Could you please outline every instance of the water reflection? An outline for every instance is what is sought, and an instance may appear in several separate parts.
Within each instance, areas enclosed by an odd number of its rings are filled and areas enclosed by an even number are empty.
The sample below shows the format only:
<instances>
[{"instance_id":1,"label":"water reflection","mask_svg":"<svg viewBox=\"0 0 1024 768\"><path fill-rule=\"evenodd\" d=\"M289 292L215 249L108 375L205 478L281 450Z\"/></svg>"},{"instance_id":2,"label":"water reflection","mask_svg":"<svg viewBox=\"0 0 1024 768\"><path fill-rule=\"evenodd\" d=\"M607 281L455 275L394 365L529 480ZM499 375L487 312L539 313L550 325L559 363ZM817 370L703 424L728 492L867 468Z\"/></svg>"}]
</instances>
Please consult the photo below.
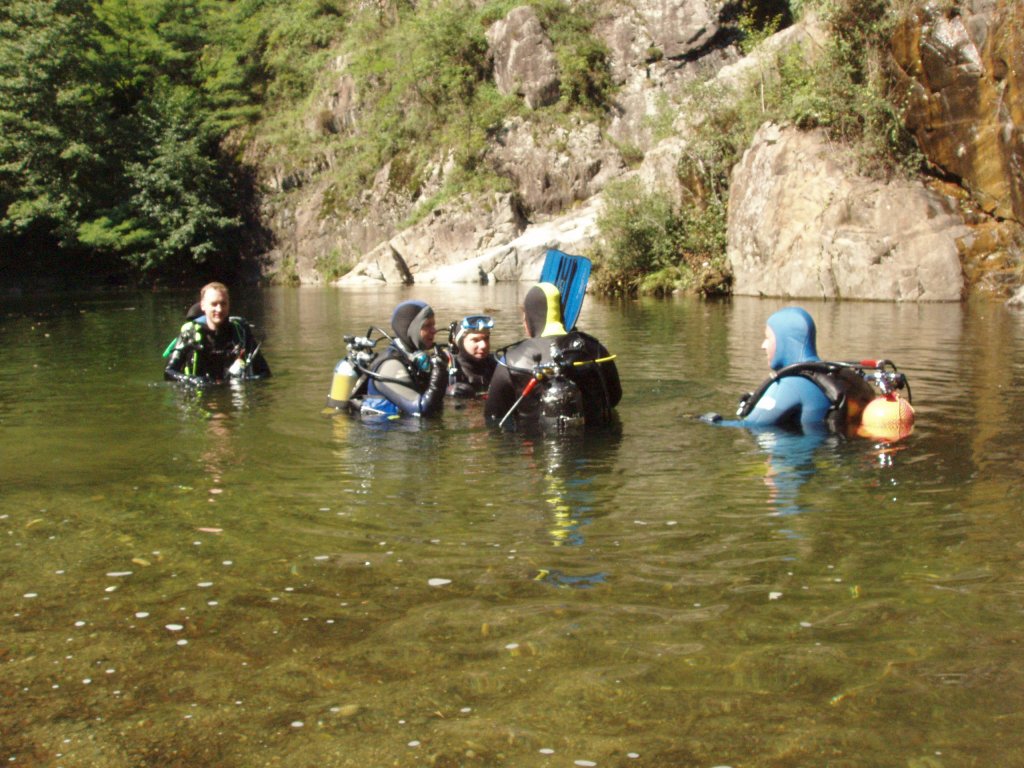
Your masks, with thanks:
<instances>
[{"instance_id":1,"label":"water reflection","mask_svg":"<svg viewBox=\"0 0 1024 768\"><path fill-rule=\"evenodd\" d=\"M1023 597L1021 573L1024 320L985 308L834 303L810 305L829 356L885 355L908 371L918 412L916 432L902 442L814 439L711 429L682 415L727 408L767 372L757 344L775 301L609 303L588 296L582 321L620 355L624 387L621 433L553 441L488 431L474 402L414 431L380 430L320 413L343 333L363 330L409 291L271 290L244 302L266 335L276 378L237 394L227 389L190 399L159 381L168 328L180 324L181 302L152 296L96 303L35 320L0 312L0 474L0 532L6 537L0 651L7 708L0 708L1 758L13 765L114 766L389 765L818 765L908 765L1021 764ZM522 294L517 288L416 286L444 317L478 304L514 319Z\"/></svg>"},{"instance_id":2,"label":"water reflection","mask_svg":"<svg viewBox=\"0 0 1024 768\"><path fill-rule=\"evenodd\" d=\"M554 558L537 569L535 580L560 588L589 588L606 583L609 573L595 562L596 552L586 552L586 528L594 522L594 516L607 514L595 489L600 483L600 476L614 466L622 435L621 427L617 424L604 429L561 435L501 435L501 440L521 440L521 455L527 459L527 467L538 478L546 511L547 535L552 547L584 550L564 558Z\"/></svg>"},{"instance_id":3,"label":"water reflection","mask_svg":"<svg viewBox=\"0 0 1024 768\"><path fill-rule=\"evenodd\" d=\"M767 455L764 479L764 483L768 491L768 502L774 516L787 516L801 513L799 494L801 487L815 472L815 453L829 441L834 446L838 438L825 432L799 433L776 429L751 430L759 449Z\"/></svg>"}]
</instances>

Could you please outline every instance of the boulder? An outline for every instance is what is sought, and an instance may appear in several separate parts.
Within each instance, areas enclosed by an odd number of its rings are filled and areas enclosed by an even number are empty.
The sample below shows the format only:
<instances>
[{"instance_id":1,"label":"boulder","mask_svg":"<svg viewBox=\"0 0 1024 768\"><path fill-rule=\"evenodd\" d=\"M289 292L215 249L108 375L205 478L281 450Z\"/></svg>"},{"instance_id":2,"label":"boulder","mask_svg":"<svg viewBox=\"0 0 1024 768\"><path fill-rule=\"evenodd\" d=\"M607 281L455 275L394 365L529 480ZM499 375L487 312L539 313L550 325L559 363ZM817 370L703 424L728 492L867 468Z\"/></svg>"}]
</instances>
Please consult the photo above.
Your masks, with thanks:
<instances>
[{"instance_id":1,"label":"boulder","mask_svg":"<svg viewBox=\"0 0 1024 768\"><path fill-rule=\"evenodd\" d=\"M334 282L335 285L355 285L384 283L389 284L412 284L414 279L403 259L391 246L387 241L379 245L363 257L353 270Z\"/></svg>"},{"instance_id":2,"label":"boulder","mask_svg":"<svg viewBox=\"0 0 1024 768\"><path fill-rule=\"evenodd\" d=\"M624 82L632 71L638 69L642 71L650 64L657 62L681 63L695 58L713 43L721 28L719 17L726 3L701 0L636 0L632 2L606 3L604 21L597 31L609 48L612 58L612 74L619 83Z\"/></svg>"},{"instance_id":3,"label":"boulder","mask_svg":"<svg viewBox=\"0 0 1024 768\"><path fill-rule=\"evenodd\" d=\"M537 281L548 249L555 248L571 253L583 253L591 246L598 234L596 223L601 207L601 196L596 196L586 203L563 215L527 226L515 237L502 242L500 237L476 251L464 243L464 250L452 252L452 257L429 264L418 263L415 271L410 270L401 254L395 247L399 238L378 247L364 258L354 270L335 283L345 285L373 283L390 283L451 284L456 283ZM400 244L408 249L409 242Z\"/></svg>"},{"instance_id":4,"label":"boulder","mask_svg":"<svg viewBox=\"0 0 1024 768\"><path fill-rule=\"evenodd\" d=\"M491 25L486 32L494 69L495 83L501 93L520 95L532 110L558 102L560 94L560 82L557 63L553 46L533 8L529 6L520 6L509 12L505 18Z\"/></svg>"},{"instance_id":5,"label":"boulder","mask_svg":"<svg viewBox=\"0 0 1024 768\"><path fill-rule=\"evenodd\" d=\"M759 129L751 145L733 171L729 199L727 256L734 275L734 292L739 295L918 301L959 301L965 288L960 254L970 246L971 233L951 200L915 181L882 182L857 175L853 159L847 157L819 131L806 132L768 124Z\"/></svg>"},{"instance_id":6,"label":"boulder","mask_svg":"<svg viewBox=\"0 0 1024 768\"><path fill-rule=\"evenodd\" d=\"M906 123L930 162L966 186L980 206L990 214L1024 223L1024 32L1021 26L1021 0L970 0L955 4L929 3L915 10L903 23L893 38L893 58L898 67L899 91L906 93Z\"/></svg>"}]
</instances>

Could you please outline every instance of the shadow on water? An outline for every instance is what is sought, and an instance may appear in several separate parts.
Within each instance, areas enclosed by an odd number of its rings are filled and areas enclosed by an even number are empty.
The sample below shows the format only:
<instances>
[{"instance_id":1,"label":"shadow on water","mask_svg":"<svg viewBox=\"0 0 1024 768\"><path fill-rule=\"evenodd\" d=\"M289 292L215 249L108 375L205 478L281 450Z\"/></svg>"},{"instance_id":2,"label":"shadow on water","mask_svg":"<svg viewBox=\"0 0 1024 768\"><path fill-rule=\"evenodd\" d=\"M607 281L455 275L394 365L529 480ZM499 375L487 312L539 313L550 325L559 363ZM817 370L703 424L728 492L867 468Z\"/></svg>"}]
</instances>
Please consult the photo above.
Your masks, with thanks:
<instances>
[{"instance_id":1,"label":"shadow on water","mask_svg":"<svg viewBox=\"0 0 1024 768\"><path fill-rule=\"evenodd\" d=\"M913 435L898 443L714 429L692 417L709 409L725 413L766 374L759 345L765 318L779 305L766 300L586 302L580 324L616 352L624 390L619 429L562 441L487 430L479 402L448 409L442 420L382 430L321 412L343 336L382 322L409 290L274 289L235 296L235 310L257 323L275 378L236 389L186 394L162 382L160 354L180 324L187 296L76 297L68 306L6 305L0 315L0 531L5 537L0 634L1 754L11 766L389 765L936 766L1022 763L1024 588L1022 577L1024 318L1000 307L807 303L820 325L820 351L834 358L889 357L910 377L918 419ZM444 321L482 308L497 316L496 344L515 341L523 286L416 287Z\"/></svg>"}]
</instances>

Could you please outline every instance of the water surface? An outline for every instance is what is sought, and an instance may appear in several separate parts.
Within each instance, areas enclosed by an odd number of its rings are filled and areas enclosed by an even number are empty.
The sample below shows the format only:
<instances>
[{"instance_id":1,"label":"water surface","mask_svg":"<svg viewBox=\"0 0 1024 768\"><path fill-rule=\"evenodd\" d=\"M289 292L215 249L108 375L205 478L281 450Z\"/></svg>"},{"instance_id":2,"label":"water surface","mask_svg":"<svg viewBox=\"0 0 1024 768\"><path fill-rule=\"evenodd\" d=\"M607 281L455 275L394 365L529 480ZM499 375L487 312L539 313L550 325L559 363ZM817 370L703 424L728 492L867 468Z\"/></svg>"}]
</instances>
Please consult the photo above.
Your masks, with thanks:
<instances>
[{"instance_id":1,"label":"water surface","mask_svg":"<svg viewBox=\"0 0 1024 768\"><path fill-rule=\"evenodd\" d=\"M447 411L441 421L377 429L321 412L343 336L386 321L395 302L415 295L433 303L442 325L466 312L493 311L498 345L520 337L517 306L527 285L403 290L277 289L233 296L233 309L257 323L274 379L195 397L162 382L160 354L182 321L191 296L115 294L4 300L0 307L0 532L7 542L0 559L0 760L20 766L850 766L1024 765L1023 425L1024 316L994 305L804 304L818 320L820 352L834 358L889 357L910 378L919 424L901 443L763 435L706 426L691 417L709 410L726 412L763 378L762 324L780 304L769 300L611 302L588 297L579 323L617 353L624 391L618 430L579 439L530 439L486 430L479 403Z\"/></svg>"}]
</instances>

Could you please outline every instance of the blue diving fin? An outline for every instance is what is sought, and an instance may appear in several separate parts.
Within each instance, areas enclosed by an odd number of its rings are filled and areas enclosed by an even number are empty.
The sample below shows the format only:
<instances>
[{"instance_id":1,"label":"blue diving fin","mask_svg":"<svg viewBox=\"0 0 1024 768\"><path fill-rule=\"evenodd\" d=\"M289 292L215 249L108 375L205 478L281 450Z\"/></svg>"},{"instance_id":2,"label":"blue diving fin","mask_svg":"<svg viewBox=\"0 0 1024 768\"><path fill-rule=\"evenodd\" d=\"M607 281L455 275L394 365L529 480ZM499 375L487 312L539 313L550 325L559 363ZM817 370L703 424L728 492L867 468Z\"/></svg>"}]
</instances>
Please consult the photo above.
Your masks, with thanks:
<instances>
[{"instance_id":1,"label":"blue diving fin","mask_svg":"<svg viewBox=\"0 0 1024 768\"><path fill-rule=\"evenodd\" d=\"M563 323L566 330L570 331L574 328L582 306L591 270L591 261L586 257L567 254L555 249L548 249L539 282L547 282L556 285L560 291Z\"/></svg>"}]
</instances>

